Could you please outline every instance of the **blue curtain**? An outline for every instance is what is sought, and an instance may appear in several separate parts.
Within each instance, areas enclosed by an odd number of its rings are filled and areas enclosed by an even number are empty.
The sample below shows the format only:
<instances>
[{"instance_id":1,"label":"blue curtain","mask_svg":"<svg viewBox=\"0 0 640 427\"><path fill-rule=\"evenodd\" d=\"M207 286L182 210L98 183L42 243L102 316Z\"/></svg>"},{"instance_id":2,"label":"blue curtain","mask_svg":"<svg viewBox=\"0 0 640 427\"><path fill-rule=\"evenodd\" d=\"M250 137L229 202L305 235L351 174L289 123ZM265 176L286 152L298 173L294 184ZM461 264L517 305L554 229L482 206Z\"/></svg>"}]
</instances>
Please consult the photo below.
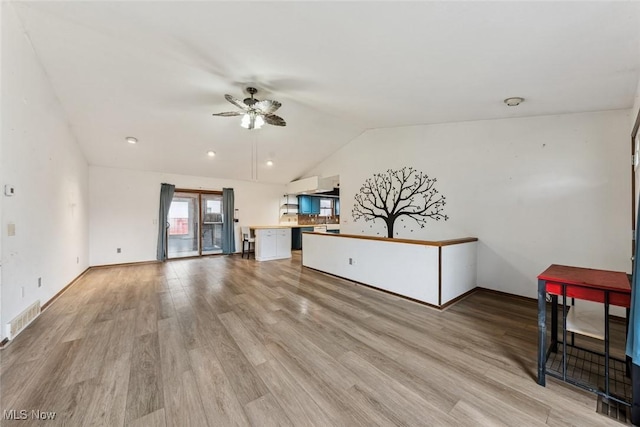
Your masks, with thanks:
<instances>
[{"instance_id":1,"label":"blue curtain","mask_svg":"<svg viewBox=\"0 0 640 427\"><path fill-rule=\"evenodd\" d=\"M223 215L222 238L222 250L223 254L231 254L235 252L234 202L234 190L231 188L223 188Z\"/></svg>"},{"instance_id":2,"label":"blue curtain","mask_svg":"<svg viewBox=\"0 0 640 427\"><path fill-rule=\"evenodd\" d=\"M170 184L162 183L161 185L160 198L158 229L157 261L165 261L167 258L167 242L168 214L175 188L175 186Z\"/></svg>"}]
</instances>

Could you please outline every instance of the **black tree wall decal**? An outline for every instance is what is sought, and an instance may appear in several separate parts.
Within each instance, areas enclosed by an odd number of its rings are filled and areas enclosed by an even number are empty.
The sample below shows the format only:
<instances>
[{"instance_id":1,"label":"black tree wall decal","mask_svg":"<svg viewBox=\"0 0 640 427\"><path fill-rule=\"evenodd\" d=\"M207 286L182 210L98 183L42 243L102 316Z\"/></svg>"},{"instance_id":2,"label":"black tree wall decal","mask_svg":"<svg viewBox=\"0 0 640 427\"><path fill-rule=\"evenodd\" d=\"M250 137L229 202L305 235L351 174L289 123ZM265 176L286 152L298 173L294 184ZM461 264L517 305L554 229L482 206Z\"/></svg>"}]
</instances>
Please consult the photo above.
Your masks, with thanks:
<instances>
[{"instance_id":1,"label":"black tree wall decal","mask_svg":"<svg viewBox=\"0 0 640 427\"><path fill-rule=\"evenodd\" d=\"M445 197L439 194L435 186L438 178L429 178L427 174L408 167L397 170L388 170L383 173L377 173L366 180L355 197L355 204L351 214L356 222L362 218L365 222L374 221L380 219L385 222L389 239L394 237L394 222L403 215L415 220L422 229L429 218L437 220L443 219L448 221L448 216L443 214L443 209L446 203Z\"/></svg>"}]
</instances>

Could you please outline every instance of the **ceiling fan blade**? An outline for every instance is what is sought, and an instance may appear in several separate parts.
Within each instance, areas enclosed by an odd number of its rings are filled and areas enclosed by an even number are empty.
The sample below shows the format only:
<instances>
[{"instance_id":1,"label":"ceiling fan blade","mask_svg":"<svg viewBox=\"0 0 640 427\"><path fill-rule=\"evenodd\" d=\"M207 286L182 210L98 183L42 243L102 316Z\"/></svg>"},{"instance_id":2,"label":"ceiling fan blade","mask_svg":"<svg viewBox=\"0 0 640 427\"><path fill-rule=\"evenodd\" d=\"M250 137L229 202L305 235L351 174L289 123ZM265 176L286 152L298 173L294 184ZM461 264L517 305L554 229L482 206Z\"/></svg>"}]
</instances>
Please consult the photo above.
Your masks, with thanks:
<instances>
[{"instance_id":1,"label":"ceiling fan blade","mask_svg":"<svg viewBox=\"0 0 640 427\"><path fill-rule=\"evenodd\" d=\"M226 100L231 103L245 111L249 108L244 102L227 94L226 93L225 98Z\"/></svg>"},{"instance_id":2,"label":"ceiling fan blade","mask_svg":"<svg viewBox=\"0 0 640 427\"><path fill-rule=\"evenodd\" d=\"M244 112L237 111L235 112L227 112L217 113L211 114L214 116L221 116L226 117L237 116L245 114Z\"/></svg>"},{"instance_id":3,"label":"ceiling fan blade","mask_svg":"<svg viewBox=\"0 0 640 427\"><path fill-rule=\"evenodd\" d=\"M280 126L286 126L286 123L284 119L274 114L266 114L264 117L265 122L271 125Z\"/></svg>"},{"instance_id":4,"label":"ceiling fan blade","mask_svg":"<svg viewBox=\"0 0 640 427\"><path fill-rule=\"evenodd\" d=\"M269 100L263 100L256 102L253 106L253 108L257 109L264 113L265 114L271 114L281 107L281 103L277 101Z\"/></svg>"}]
</instances>

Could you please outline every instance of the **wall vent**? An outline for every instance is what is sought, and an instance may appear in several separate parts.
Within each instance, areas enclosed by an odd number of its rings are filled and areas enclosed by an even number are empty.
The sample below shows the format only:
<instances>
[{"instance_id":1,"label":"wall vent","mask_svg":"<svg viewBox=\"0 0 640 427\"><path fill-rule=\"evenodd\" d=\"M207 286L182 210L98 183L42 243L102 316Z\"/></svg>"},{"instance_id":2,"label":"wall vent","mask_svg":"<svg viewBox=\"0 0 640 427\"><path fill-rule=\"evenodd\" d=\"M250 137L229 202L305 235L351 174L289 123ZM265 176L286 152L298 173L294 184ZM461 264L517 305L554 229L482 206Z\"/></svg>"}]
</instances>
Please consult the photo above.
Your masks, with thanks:
<instances>
[{"instance_id":1,"label":"wall vent","mask_svg":"<svg viewBox=\"0 0 640 427\"><path fill-rule=\"evenodd\" d=\"M9 322L6 326L6 335L9 340L13 339L19 333L29 325L41 312L41 308L40 301L38 300L27 308L17 316Z\"/></svg>"}]
</instances>

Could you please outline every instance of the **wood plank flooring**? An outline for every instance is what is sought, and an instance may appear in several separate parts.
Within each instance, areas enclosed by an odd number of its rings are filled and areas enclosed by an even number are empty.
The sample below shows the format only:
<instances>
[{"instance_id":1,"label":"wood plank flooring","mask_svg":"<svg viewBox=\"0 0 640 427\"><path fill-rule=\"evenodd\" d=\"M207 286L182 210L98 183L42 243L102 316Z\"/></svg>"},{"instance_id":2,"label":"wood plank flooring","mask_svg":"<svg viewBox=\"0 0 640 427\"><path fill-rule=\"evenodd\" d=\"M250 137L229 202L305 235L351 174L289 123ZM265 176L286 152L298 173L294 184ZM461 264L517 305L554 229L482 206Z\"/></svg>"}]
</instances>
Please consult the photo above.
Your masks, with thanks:
<instances>
[{"instance_id":1,"label":"wood plank flooring","mask_svg":"<svg viewBox=\"0 0 640 427\"><path fill-rule=\"evenodd\" d=\"M89 272L0 353L0 409L54 411L57 415L45 425L88 426L321 426L426 425L433 426L490 425L535 426L540 425L617 426L621 424L596 413L596 396L548 378L546 389L536 384L537 319L535 302L479 291L443 312L301 267L298 252L292 259L260 263L235 256L180 260L166 263L94 269ZM46 422L29 419L22 421L0 420L1 425L42 425Z\"/></svg>"}]
</instances>

